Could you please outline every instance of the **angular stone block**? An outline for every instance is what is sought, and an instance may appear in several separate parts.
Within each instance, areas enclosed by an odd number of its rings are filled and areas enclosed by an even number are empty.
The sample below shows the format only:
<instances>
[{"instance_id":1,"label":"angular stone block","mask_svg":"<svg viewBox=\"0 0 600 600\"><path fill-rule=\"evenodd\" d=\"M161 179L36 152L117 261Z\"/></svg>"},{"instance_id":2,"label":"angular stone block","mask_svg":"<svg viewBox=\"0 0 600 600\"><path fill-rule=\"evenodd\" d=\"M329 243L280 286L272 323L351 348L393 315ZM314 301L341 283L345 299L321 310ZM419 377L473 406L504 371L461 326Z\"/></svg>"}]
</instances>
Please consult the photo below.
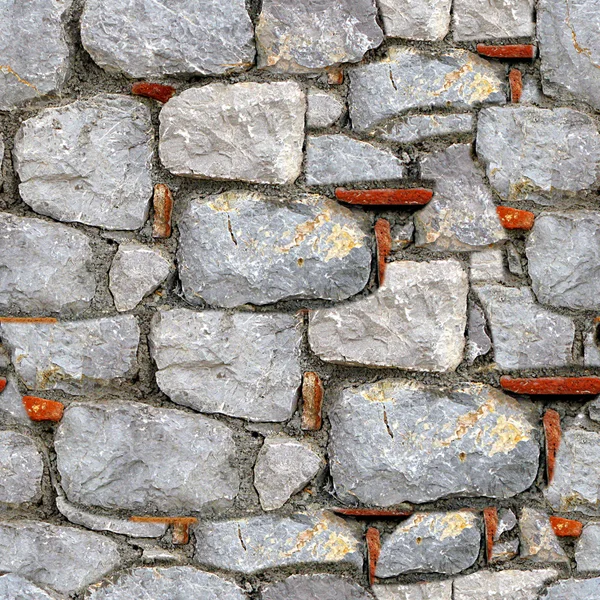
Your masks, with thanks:
<instances>
[{"instance_id":1,"label":"angular stone block","mask_svg":"<svg viewBox=\"0 0 600 600\"><path fill-rule=\"evenodd\" d=\"M44 467L42 456L35 443L31 438L13 431L0 431L0 503L11 504L20 504L37 500L41 495L41 483Z\"/></svg>"}]
</instances>

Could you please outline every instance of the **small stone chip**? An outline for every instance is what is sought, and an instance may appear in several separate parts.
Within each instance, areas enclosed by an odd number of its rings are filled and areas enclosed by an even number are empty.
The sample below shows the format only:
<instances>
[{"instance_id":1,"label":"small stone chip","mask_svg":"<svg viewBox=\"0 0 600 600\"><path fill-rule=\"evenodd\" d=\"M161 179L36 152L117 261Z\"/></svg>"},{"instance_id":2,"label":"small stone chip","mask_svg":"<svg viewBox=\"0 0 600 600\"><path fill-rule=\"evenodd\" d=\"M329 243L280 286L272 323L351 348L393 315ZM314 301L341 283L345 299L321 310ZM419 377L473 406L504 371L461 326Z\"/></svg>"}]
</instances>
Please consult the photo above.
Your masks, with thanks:
<instances>
[{"instance_id":1,"label":"small stone chip","mask_svg":"<svg viewBox=\"0 0 600 600\"><path fill-rule=\"evenodd\" d=\"M525 506L522 510L519 522L521 545L521 557L536 563L569 563L569 559L560 545L551 525L547 514Z\"/></svg>"},{"instance_id":2,"label":"small stone chip","mask_svg":"<svg viewBox=\"0 0 600 600\"><path fill-rule=\"evenodd\" d=\"M0 504L8 504L17 505L37 500L41 495L41 483L44 467L42 456L33 439L19 433L5 430L0 432Z\"/></svg>"},{"instance_id":3,"label":"small stone chip","mask_svg":"<svg viewBox=\"0 0 600 600\"><path fill-rule=\"evenodd\" d=\"M335 124L340 119L344 112L345 106L341 99L337 95L321 91L317 89L309 89L307 96L307 108L306 123L308 128L325 128Z\"/></svg>"}]
</instances>

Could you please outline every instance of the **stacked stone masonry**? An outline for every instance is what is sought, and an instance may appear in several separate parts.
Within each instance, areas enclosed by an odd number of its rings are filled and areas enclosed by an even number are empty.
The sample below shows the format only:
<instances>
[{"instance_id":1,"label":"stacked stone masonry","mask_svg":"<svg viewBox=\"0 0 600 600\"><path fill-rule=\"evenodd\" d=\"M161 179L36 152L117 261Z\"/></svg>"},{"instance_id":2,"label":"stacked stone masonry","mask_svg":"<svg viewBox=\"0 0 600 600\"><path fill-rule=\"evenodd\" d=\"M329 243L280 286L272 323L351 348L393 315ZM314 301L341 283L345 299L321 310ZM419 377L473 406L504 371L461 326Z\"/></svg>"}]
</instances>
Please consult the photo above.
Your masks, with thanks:
<instances>
[{"instance_id":1,"label":"stacked stone masonry","mask_svg":"<svg viewBox=\"0 0 600 600\"><path fill-rule=\"evenodd\" d=\"M600 600L600 0L30 0L0 4L0 600Z\"/></svg>"}]
</instances>

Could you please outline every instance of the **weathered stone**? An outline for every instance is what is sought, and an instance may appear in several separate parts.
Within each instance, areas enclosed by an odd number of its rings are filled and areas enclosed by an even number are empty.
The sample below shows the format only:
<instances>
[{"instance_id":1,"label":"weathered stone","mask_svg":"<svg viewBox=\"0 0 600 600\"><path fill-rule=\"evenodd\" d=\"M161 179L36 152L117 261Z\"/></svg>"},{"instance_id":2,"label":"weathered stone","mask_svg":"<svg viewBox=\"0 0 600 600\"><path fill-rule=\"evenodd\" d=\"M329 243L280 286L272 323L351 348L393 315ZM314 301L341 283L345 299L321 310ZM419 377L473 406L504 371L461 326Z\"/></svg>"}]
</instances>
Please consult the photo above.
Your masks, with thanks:
<instances>
[{"instance_id":1,"label":"weathered stone","mask_svg":"<svg viewBox=\"0 0 600 600\"><path fill-rule=\"evenodd\" d=\"M66 222L79 222L109 229L131 230L141 228L147 219L152 191L151 171L153 131L149 109L140 101L126 96L102 94L87 100L79 100L61 107L47 109L23 123L15 138L14 165L20 179L19 190L22 200L38 213Z\"/></svg>"},{"instance_id":2,"label":"weathered stone","mask_svg":"<svg viewBox=\"0 0 600 600\"><path fill-rule=\"evenodd\" d=\"M373 0L340 0L324 3L313 0L298 0L291 2L284 0L263 0L261 13L256 28L258 67L280 72L306 73L316 71L345 62L359 62L368 50L378 47L383 40L383 33L377 23L377 8Z\"/></svg>"},{"instance_id":3,"label":"weathered stone","mask_svg":"<svg viewBox=\"0 0 600 600\"><path fill-rule=\"evenodd\" d=\"M512 531L517 524L517 520L515 515L513 511L509 509L500 509L498 515L499 519L498 522L498 526L495 534L493 537L494 541L498 541L504 532Z\"/></svg>"},{"instance_id":4,"label":"weathered stone","mask_svg":"<svg viewBox=\"0 0 600 600\"><path fill-rule=\"evenodd\" d=\"M372 589L377 600L452 600L452 580L428 582L421 582L413 584L401 585L374 585Z\"/></svg>"},{"instance_id":5,"label":"weathered stone","mask_svg":"<svg viewBox=\"0 0 600 600\"><path fill-rule=\"evenodd\" d=\"M23 521L0 522L0 571L13 572L38 584L50 587L61 593L71 593L98 580L120 564L120 556L117 544L111 540L98 534L70 527L57 526L37 521Z\"/></svg>"},{"instance_id":6,"label":"weathered stone","mask_svg":"<svg viewBox=\"0 0 600 600\"><path fill-rule=\"evenodd\" d=\"M0 337L10 351L13 365L17 373L29 389L38 390L58 389L74 395L84 395L93 390L133 376L137 370L137 352L140 332L136 319L131 314L80 321L57 323L0 323Z\"/></svg>"},{"instance_id":7,"label":"weathered stone","mask_svg":"<svg viewBox=\"0 0 600 600\"><path fill-rule=\"evenodd\" d=\"M313 575L293 575L281 582L270 585L261 591L261 600L309 600L313 599L324 600L372 600L372 596L364 589L355 583L347 579L328 574L315 574Z\"/></svg>"},{"instance_id":8,"label":"weathered stone","mask_svg":"<svg viewBox=\"0 0 600 600\"><path fill-rule=\"evenodd\" d=\"M394 225L391 230L392 246L392 250L395 251L403 249L412 243L415 229L412 217L408 222L402 225Z\"/></svg>"},{"instance_id":9,"label":"weathered stone","mask_svg":"<svg viewBox=\"0 0 600 600\"><path fill-rule=\"evenodd\" d=\"M199 178L248 181L257 183L280 184L292 184L300 174L303 155L305 95L295 81L266 83L247 82L234 84L216 83L188 89L170 100L160 112L160 157L164 166L174 174Z\"/></svg>"},{"instance_id":10,"label":"weathered stone","mask_svg":"<svg viewBox=\"0 0 600 600\"><path fill-rule=\"evenodd\" d=\"M539 593L543 588L545 584L556 578L559 574L553 569L527 571L515 570L506 570L497 572L487 571L480 571L464 576L455 579L453 585L454 591L453 600L480 600L484 598L488 600L505 600L509 598L513 600L537 600Z\"/></svg>"},{"instance_id":11,"label":"weathered stone","mask_svg":"<svg viewBox=\"0 0 600 600\"><path fill-rule=\"evenodd\" d=\"M430 138L470 133L474 130L475 120L474 115L468 113L458 114L412 115L397 119L375 129L372 134L386 140L405 144L419 142Z\"/></svg>"},{"instance_id":12,"label":"weathered stone","mask_svg":"<svg viewBox=\"0 0 600 600\"><path fill-rule=\"evenodd\" d=\"M418 40L434 41L443 39L449 31L451 0L427 0L419 2L413 2L409 0L379 0L380 11L384 30L387 37L398 37L407 39Z\"/></svg>"},{"instance_id":13,"label":"weathered stone","mask_svg":"<svg viewBox=\"0 0 600 600\"><path fill-rule=\"evenodd\" d=\"M394 530L383 542L375 576L382 578L391 577L411 572L455 574L471 566L477 560L481 545L480 518L474 513L464 511L450 512L415 513Z\"/></svg>"},{"instance_id":14,"label":"weathered stone","mask_svg":"<svg viewBox=\"0 0 600 600\"><path fill-rule=\"evenodd\" d=\"M194 560L200 564L246 574L251 574L270 568L310 563L321 566L325 564L345 564L361 570L363 559L359 531L339 517L325 511L314 513L297 513L290 517L269 516L265 515L221 522L204 522L195 527L196 542Z\"/></svg>"},{"instance_id":15,"label":"weathered stone","mask_svg":"<svg viewBox=\"0 0 600 600\"><path fill-rule=\"evenodd\" d=\"M306 123L308 128L325 128L335 124L340 119L344 112L345 106L341 99L336 95L315 89L309 89L307 96L307 108Z\"/></svg>"},{"instance_id":16,"label":"weathered stone","mask_svg":"<svg viewBox=\"0 0 600 600\"><path fill-rule=\"evenodd\" d=\"M577 2L566 0L541 0L538 5L537 14L537 34L540 47L542 80L544 93L551 96L566 92L587 102L596 109L600 109L600 42L597 34L600 29L600 2L596 0L581 0Z\"/></svg>"},{"instance_id":17,"label":"weathered stone","mask_svg":"<svg viewBox=\"0 0 600 600\"><path fill-rule=\"evenodd\" d=\"M507 541L494 543L491 559L489 560L490 564L495 564L511 560L517 556L519 551L519 539L513 539Z\"/></svg>"},{"instance_id":18,"label":"weathered stone","mask_svg":"<svg viewBox=\"0 0 600 600\"><path fill-rule=\"evenodd\" d=\"M463 251L482 250L505 239L506 233L499 220L493 198L471 156L471 147L467 144L456 144L443 151L428 155L421 162L421 177L434 180L436 184L434 197L426 206L414 215L416 231L415 245L439 251Z\"/></svg>"},{"instance_id":19,"label":"weathered stone","mask_svg":"<svg viewBox=\"0 0 600 600\"><path fill-rule=\"evenodd\" d=\"M521 557L529 560L533 562L548 563L568 563L569 559L560 545L556 536L551 526L548 515L542 512L525 506L522 510L519 524L521 543Z\"/></svg>"},{"instance_id":20,"label":"weathered stone","mask_svg":"<svg viewBox=\"0 0 600 600\"><path fill-rule=\"evenodd\" d=\"M0 503L11 504L19 504L33 501L41 497L41 483L44 467L42 456L32 439L22 434L11 431L0 431Z\"/></svg>"},{"instance_id":21,"label":"weathered stone","mask_svg":"<svg viewBox=\"0 0 600 600\"><path fill-rule=\"evenodd\" d=\"M577 565L577 571L584 573L596 573L600 572L600 524L596 523L587 523L584 528L581 536L576 545L575 557Z\"/></svg>"},{"instance_id":22,"label":"weathered stone","mask_svg":"<svg viewBox=\"0 0 600 600\"><path fill-rule=\"evenodd\" d=\"M195 511L206 508L227 507L238 493L239 477L233 462L235 446L231 429L215 420L171 409L160 409L137 403L118 401L106 401L93 404L71 404L66 410L55 436L55 446L62 487L71 502L94 506L151 512L158 511L171 513Z\"/></svg>"},{"instance_id":23,"label":"weathered stone","mask_svg":"<svg viewBox=\"0 0 600 600\"><path fill-rule=\"evenodd\" d=\"M578 580L574 579L564 580L558 582L548 587L545 594L541 596L541 600L591 600L600 597L600 577L598 578Z\"/></svg>"},{"instance_id":24,"label":"weathered stone","mask_svg":"<svg viewBox=\"0 0 600 600\"><path fill-rule=\"evenodd\" d=\"M526 251L533 290L541 303L575 309L600 310L600 225L600 212L584 211L542 214L538 217L527 241Z\"/></svg>"},{"instance_id":25,"label":"weathered stone","mask_svg":"<svg viewBox=\"0 0 600 600\"><path fill-rule=\"evenodd\" d=\"M523 275L523 268L521 262L521 258L520 254L515 245L510 242L506 244L507 260L509 271L514 275L519 276Z\"/></svg>"},{"instance_id":26,"label":"weathered stone","mask_svg":"<svg viewBox=\"0 0 600 600\"><path fill-rule=\"evenodd\" d=\"M394 179L402 178L404 171L403 162L387 149L382 149L365 142L354 139L342 134L309 136L307 140L306 155L306 181L309 185L336 184L363 181Z\"/></svg>"},{"instance_id":27,"label":"weathered stone","mask_svg":"<svg viewBox=\"0 0 600 600\"><path fill-rule=\"evenodd\" d=\"M597 335L593 332L588 332L584 338L584 365L587 367L600 367L600 348L597 339ZM600 419L600 412L599 414L599 421Z\"/></svg>"},{"instance_id":28,"label":"weathered stone","mask_svg":"<svg viewBox=\"0 0 600 600\"><path fill-rule=\"evenodd\" d=\"M285 202L252 192L232 191L205 198L192 197L179 222L180 239L178 260L180 277L186 299L194 305L205 301L214 306L233 307L248 303L262 305L290 298L343 300L361 291L369 281L371 261L370 237L365 232L369 224L364 217L323 196L305 195Z\"/></svg>"},{"instance_id":29,"label":"weathered stone","mask_svg":"<svg viewBox=\"0 0 600 600\"><path fill-rule=\"evenodd\" d=\"M93 256L88 236L65 226L37 219L20 217L0 212L0 269L2 273L0 289L0 311L5 312L21 311L37 314L80 311L88 307L95 293L96 283L91 268Z\"/></svg>"},{"instance_id":30,"label":"weathered stone","mask_svg":"<svg viewBox=\"0 0 600 600\"><path fill-rule=\"evenodd\" d=\"M487 315L493 340L495 361L500 369L526 369L568 365L572 363L572 350L575 332L573 319L549 311L537 305L529 287L513 288L498 285L485 285L474 288Z\"/></svg>"},{"instance_id":31,"label":"weathered stone","mask_svg":"<svg viewBox=\"0 0 600 600\"><path fill-rule=\"evenodd\" d=\"M120 245L112 263L109 274L109 287L112 294L118 311L126 311L135 308L144 297L157 289L170 273L173 263L159 250L134 242Z\"/></svg>"},{"instance_id":32,"label":"weathered stone","mask_svg":"<svg viewBox=\"0 0 600 600\"><path fill-rule=\"evenodd\" d=\"M122 72L133 78L149 78L170 75L217 75L241 70L250 67L254 61L253 28L243 0L183 0L172 6L150 0L86 0L81 19L81 37L84 47L98 65L111 72Z\"/></svg>"},{"instance_id":33,"label":"weathered stone","mask_svg":"<svg viewBox=\"0 0 600 600\"><path fill-rule=\"evenodd\" d=\"M588 408L589 416L593 421L600 422L600 398L597 398L591 402Z\"/></svg>"},{"instance_id":34,"label":"weathered stone","mask_svg":"<svg viewBox=\"0 0 600 600\"><path fill-rule=\"evenodd\" d=\"M7 384L4 390L0 395L0 413L21 424L31 427L32 423L26 411L22 401L22 395L18 387L16 376L9 375L7 378Z\"/></svg>"},{"instance_id":35,"label":"weathered stone","mask_svg":"<svg viewBox=\"0 0 600 600\"><path fill-rule=\"evenodd\" d=\"M8 573L0 577L0 598L3 600L59 600L57 595L48 593L26 579L14 573Z\"/></svg>"},{"instance_id":36,"label":"weathered stone","mask_svg":"<svg viewBox=\"0 0 600 600\"><path fill-rule=\"evenodd\" d=\"M485 316L481 308L477 305L473 304L469 309L468 318L468 338L465 350L465 356L468 363L472 364L477 357L486 355L492 349L492 343L486 331L486 321Z\"/></svg>"},{"instance_id":37,"label":"weathered stone","mask_svg":"<svg viewBox=\"0 0 600 600\"><path fill-rule=\"evenodd\" d=\"M505 103L504 69L465 50L454 49L435 55L409 47L391 47L383 61L370 63L351 69L349 105L352 125L355 130L368 130L385 120L410 109L427 108L469 108L485 103Z\"/></svg>"},{"instance_id":38,"label":"weathered stone","mask_svg":"<svg viewBox=\"0 0 600 600\"><path fill-rule=\"evenodd\" d=\"M284 421L291 417L296 407L301 378L299 351L302 335L297 326L297 321L292 315L272 313L227 313L216 311L195 312L185 309L176 309L159 313L153 319L150 336L150 350L159 370L156 375L158 385L173 401L203 412L224 414L253 421Z\"/></svg>"},{"instance_id":39,"label":"weathered stone","mask_svg":"<svg viewBox=\"0 0 600 600\"><path fill-rule=\"evenodd\" d=\"M597 124L586 114L567 108L546 109L516 105L511 107L493 107L482 110L479 115L477 133L477 154L485 164L490 182L499 194L509 201L529 199L542 204L551 205L576 195L582 190L600 188L600 135ZM560 169L556 168L556 156L561 156Z\"/></svg>"},{"instance_id":40,"label":"weathered stone","mask_svg":"<svg viewBox=\"0 0 600 600\"><path fill-rule=\"evenodd\" d=\"M472 253L470 256L470 278L472 282L504 282L505 276L502 251L498 249L490 249Z\"/></svg>"},{"instance_id":41,"label":"weathered stone","mask_svg":"<svg viewBox=\"0 0 600 600\"><path fill-rule=\"evenodd\" d=\"M403 502L423 503L449 496L482 496L500 498L511 497L529 488L537 475L539 451L532 404L528 402L518 402L495 389L479 384L468 384L451 391L400 380L384 380L375 384L346 388L329 413L331 425L330 466L336 493L341 500L350 503L361 502L368 505L388 506Z\"/></svg>"},{"instance_id":42,"label":"weathered stone","mask_svg":"<svg viewBox=\"0 0 600 600\"><path fill-rule=\"evenodd\" d=\"M421 371L448 371L456 369L462 360L466 319L467 277L457 260L426 262L398 261L387 265L385 282L374 294L343 305L311 311L309 325L309 341L312 349L323 361L374 366L389 366Z\"/></svg>"}]
</instances>

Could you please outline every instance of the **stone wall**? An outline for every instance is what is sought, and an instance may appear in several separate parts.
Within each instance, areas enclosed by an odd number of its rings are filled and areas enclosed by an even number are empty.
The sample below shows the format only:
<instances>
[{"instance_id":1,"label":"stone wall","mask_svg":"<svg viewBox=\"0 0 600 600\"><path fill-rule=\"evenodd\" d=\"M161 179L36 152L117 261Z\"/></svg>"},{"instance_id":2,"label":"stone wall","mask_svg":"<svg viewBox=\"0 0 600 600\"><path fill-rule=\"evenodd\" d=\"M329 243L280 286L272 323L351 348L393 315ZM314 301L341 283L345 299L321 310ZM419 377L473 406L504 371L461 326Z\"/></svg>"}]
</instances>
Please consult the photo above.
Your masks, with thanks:
<instances>
[{"instance_id":1,"label":"stone wall","mask_svg":"<svg viewBox=\"0 0 600 600\"><path fill-rule=\"evenodd\" d=\"M396 0L176 0L32 0L0 4L0 123L3 157L0 228L0 599L187 600L548 600L600 598L600 394L598 316L600 312L600 0Z\"/></svg>"}]
</instances>

